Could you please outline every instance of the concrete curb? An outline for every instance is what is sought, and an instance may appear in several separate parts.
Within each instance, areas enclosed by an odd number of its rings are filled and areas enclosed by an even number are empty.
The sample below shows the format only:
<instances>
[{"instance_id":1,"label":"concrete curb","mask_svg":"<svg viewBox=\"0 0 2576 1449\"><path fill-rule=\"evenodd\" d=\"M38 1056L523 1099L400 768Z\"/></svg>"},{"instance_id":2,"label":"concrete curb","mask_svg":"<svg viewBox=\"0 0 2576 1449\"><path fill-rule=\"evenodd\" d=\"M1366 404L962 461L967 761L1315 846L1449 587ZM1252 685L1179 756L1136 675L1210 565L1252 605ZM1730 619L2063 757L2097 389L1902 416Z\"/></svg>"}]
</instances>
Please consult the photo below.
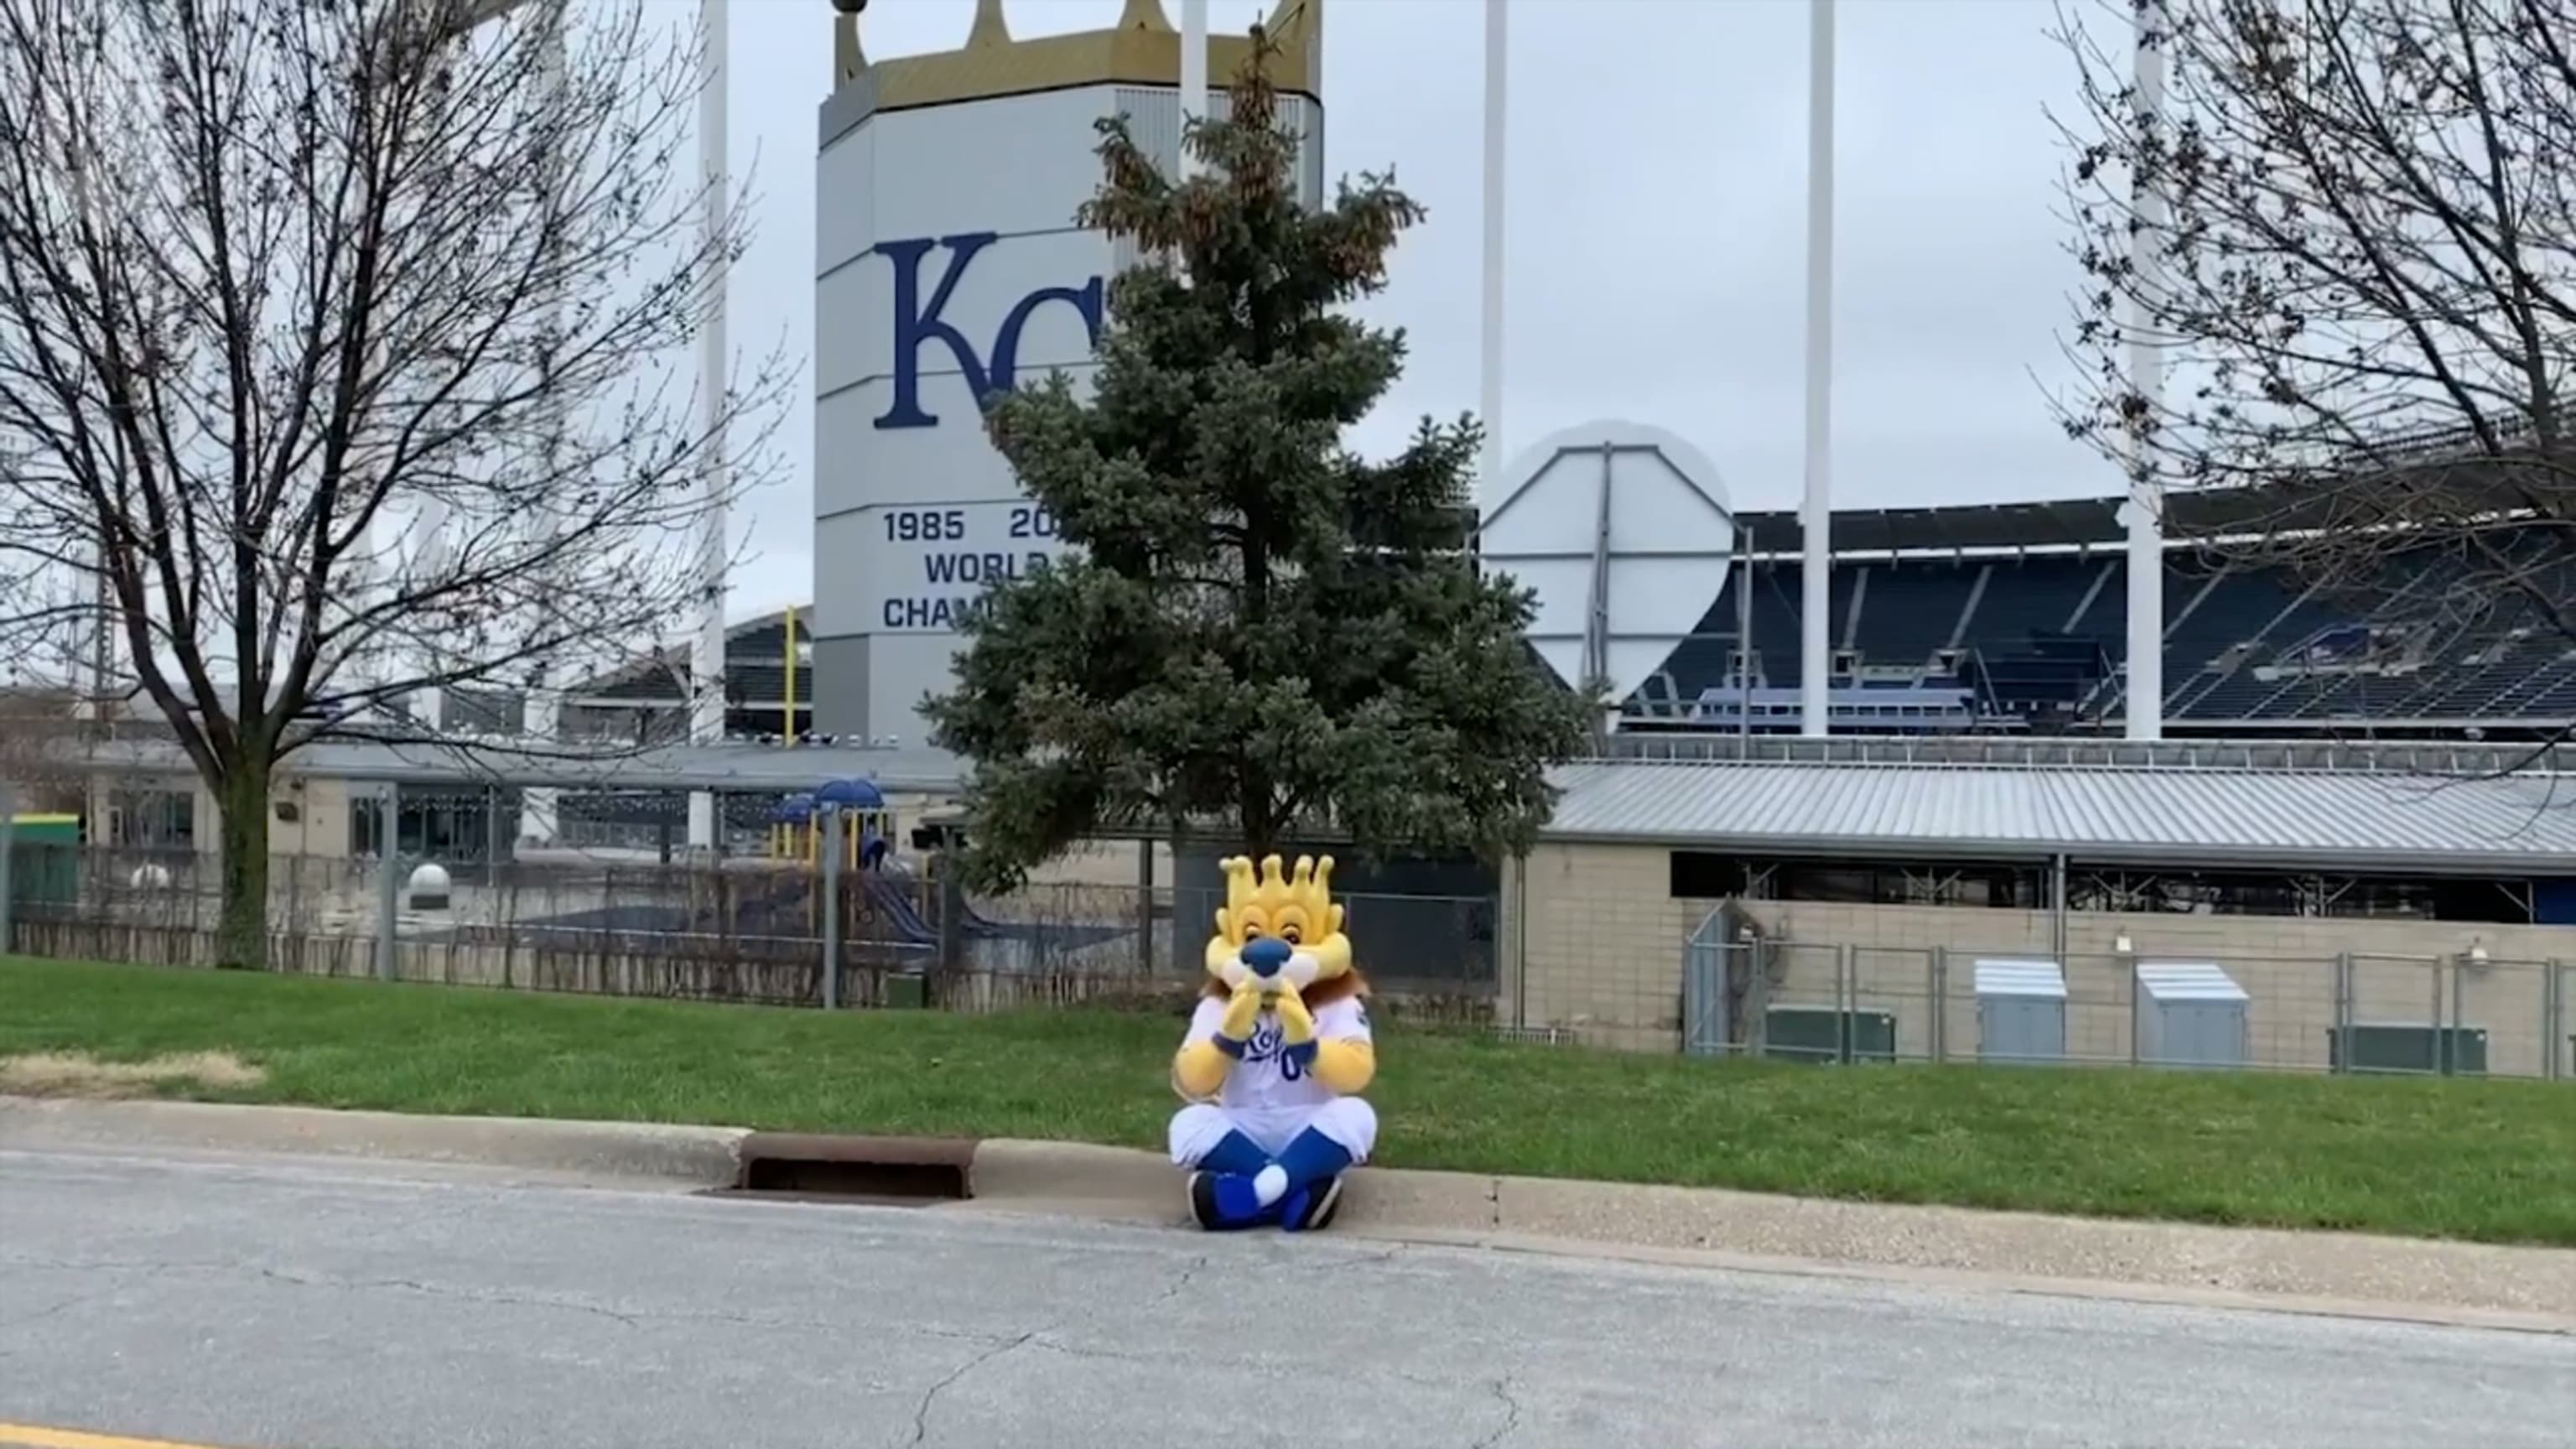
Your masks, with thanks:
<instances>
[{"instance_id":1,"label":"concrete curb","mask_svg":"<svg viewBox=\"0 0 2576 1449\"><path fill-rule=\"evenodd\" d=\"M1369 1168L1353 1174L1336 1233L1383 1240L2015 1292L2303 1312L2576 1335L2576 1250L1800 1199L1717 1190ZM174 1149L360 1157L634 1179L720 1191L753 1185L755 1163L851 1168L871 1182L944 1172L968 1198L980 1209L1174 1226L1184 1222L1180 1177L1160 1153L1059 1142L848 1137L670 1125L479 1118L153 1101L0 1098L0 1149Z\"/></svg>"},{"instance_id":2,"label":"concrete curb","mask_svg":"<svg viewBox=\"0 0 2576 1449\"><path fill-rule=\"evenodd\" d=\"M1702 1249L1677 1249L1524 1234L1465 1232L1427 1228L1381 1229L1356 1228L1351 1235L1418 1245L1695 1268L1746 1274L1835 1279L1858 1283L2200 1308L2216 1308L2576 1337L2576 1315L2174 1286L2133 1281L2053 1278L2001 1272L1847 1262Z\"/></svg>"},{"instance_id":3,"label":"concrete curb","mask_svg":"<svg viewBox=\"0 0 2576 1449\"><path fill-rule=\"evenodd\" d=\"M1707 1189L1369 1168L1353 1174L1336 1232L1403 1241L1627 1258L1638 1261L2143 1301L2243 1307L2576 1334L2576 1250L2127 1220L2060 1218L2026 1213L1810 1199ZM1157 1153L990 1139L978 1149L978 1206L1172 1223L1182 1212L1176 1173ZM988 1172L987 1160L1009 1162L1008 1171Z\"/></svg>"}]
</instances>

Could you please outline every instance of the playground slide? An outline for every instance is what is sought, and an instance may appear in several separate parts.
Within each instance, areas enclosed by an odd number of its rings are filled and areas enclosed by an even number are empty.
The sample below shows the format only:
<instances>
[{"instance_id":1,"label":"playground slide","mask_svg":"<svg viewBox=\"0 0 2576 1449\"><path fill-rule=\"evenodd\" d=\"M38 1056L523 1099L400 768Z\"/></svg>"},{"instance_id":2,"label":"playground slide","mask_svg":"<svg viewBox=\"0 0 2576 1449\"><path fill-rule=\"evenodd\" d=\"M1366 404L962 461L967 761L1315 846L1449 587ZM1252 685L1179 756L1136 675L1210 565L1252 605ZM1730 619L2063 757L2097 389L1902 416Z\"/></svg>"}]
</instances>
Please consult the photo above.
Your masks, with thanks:
<instances>
[{"instance_id":1,"label":"playground slide","mask_svg":"<svg viewBox=\"0 0 2576 1449\"><path fill-rule=\"evenodd\" d=\"M972 936L987 936L1004 934L999 926L978 912L970 905L960 902L961 924L964 934ZM913 894L911 898L917 900L918 878L910 869L890 859L878 869L890 881L900 883L902 889Z\"/></svg>"},{"instance_id":2,"label":"playground slide","mask_svg":"<svg viewBox=\"0 0 2576 1449\"><path fill-rule=\"evenodd\" d=\"M883 915L898 937L910 944L935 946L938 942L938 933L921 915L911 895L908 879L899 875L877 871L862 871L862 876L873 909Z\"/></svg>"}]
</instances>

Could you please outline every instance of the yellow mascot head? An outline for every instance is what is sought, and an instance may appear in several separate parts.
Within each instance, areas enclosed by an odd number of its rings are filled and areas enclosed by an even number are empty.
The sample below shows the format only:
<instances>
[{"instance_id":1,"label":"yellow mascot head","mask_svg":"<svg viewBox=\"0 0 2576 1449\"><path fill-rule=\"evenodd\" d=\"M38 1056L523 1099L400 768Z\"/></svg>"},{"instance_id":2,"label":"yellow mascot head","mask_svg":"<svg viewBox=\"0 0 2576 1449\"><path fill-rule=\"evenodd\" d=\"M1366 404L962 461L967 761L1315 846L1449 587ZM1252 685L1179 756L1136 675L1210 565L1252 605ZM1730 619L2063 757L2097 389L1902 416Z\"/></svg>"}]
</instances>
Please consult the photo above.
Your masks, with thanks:
<instances>
[{"instance_id":1,"label":"yellow mascot head","mask_svg":"<svg viewBox=\"0 0 2576 1449\"><path fill-rule=\"evenodd\" d=\"M1284 870L1281 856L1271 854L1257 868L1249 857L1233 857L1220 862L1227 881L1227 905L1215 914L1216 933L1206 950L1210 992L1232 991L1248 981L1285 982L1303 994L1317 985L1340 982L1340 991L1357 989L1350 942L1343 930L1345 911L1330 899L1331 857L1297 857L1292 871Z\"/></svg>"}]
</instances>

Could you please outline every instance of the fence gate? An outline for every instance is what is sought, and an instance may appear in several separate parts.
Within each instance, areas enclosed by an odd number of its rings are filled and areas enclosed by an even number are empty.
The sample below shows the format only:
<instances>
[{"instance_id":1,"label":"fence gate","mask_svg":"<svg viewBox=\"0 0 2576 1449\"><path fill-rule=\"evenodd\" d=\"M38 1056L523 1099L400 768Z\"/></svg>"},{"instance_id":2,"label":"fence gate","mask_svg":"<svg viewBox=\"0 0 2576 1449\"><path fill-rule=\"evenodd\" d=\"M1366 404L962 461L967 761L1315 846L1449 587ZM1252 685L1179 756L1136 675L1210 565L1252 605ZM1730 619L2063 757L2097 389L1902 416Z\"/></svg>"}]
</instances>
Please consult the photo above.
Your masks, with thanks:
<instances>
[{"instance_id":1,"label":"fence gate","mask_svg":"<svg viewBox=\"0 0 2576 1449\"><path fill-rule=\"evenodd\" d=\"M1740 1023L1761 1021L1761 1002L1746 999L1748 993L1759 993L1764 973L1751 969L1759 940L1745 931L1746 918L1728 906L1709 913L1688 939L1683 950L1683 1052L1692 1055L1726 1055L1744 1052L1751 1043L1752 1029L1739 1029Z\"/></svg>"}]
</instances>

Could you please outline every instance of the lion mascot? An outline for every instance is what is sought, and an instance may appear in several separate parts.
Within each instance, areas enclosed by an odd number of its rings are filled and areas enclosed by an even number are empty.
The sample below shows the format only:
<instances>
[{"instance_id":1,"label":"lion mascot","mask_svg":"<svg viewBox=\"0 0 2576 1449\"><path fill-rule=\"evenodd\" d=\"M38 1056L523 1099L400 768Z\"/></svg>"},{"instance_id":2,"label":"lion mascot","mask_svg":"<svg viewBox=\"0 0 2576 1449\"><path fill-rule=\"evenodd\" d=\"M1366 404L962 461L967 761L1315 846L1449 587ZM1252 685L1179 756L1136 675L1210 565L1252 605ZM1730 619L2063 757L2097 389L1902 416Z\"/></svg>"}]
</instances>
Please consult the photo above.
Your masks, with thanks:
<instances>
[{"instance_id":1,"label":"lion mascot","mask_svg":"<svg viewBox=\"0 0 2576 1449\"><path fill-rule=\"evenodd\" d=\"M1298 857L1290 874L1274 854L1256 866L1248 857L1226 859L1227 901L1206 952L1207 982L1172 1066L1173 1087L1186 1103L1170 1121L1169 1140L1173 1162L1186 1170L1191 1214L1204 1229L1229 1230L1274 1224L1292 1233L1327 1227L1339 1206L1346 1170L1367 1160L1378 1132L1376 1114L1360 1095L1375 1074L1373 1036L1364 1003L1366 983L1354 967L1342 907L1330 901L1331 858Z\"/></svg>"}]
</instances>

